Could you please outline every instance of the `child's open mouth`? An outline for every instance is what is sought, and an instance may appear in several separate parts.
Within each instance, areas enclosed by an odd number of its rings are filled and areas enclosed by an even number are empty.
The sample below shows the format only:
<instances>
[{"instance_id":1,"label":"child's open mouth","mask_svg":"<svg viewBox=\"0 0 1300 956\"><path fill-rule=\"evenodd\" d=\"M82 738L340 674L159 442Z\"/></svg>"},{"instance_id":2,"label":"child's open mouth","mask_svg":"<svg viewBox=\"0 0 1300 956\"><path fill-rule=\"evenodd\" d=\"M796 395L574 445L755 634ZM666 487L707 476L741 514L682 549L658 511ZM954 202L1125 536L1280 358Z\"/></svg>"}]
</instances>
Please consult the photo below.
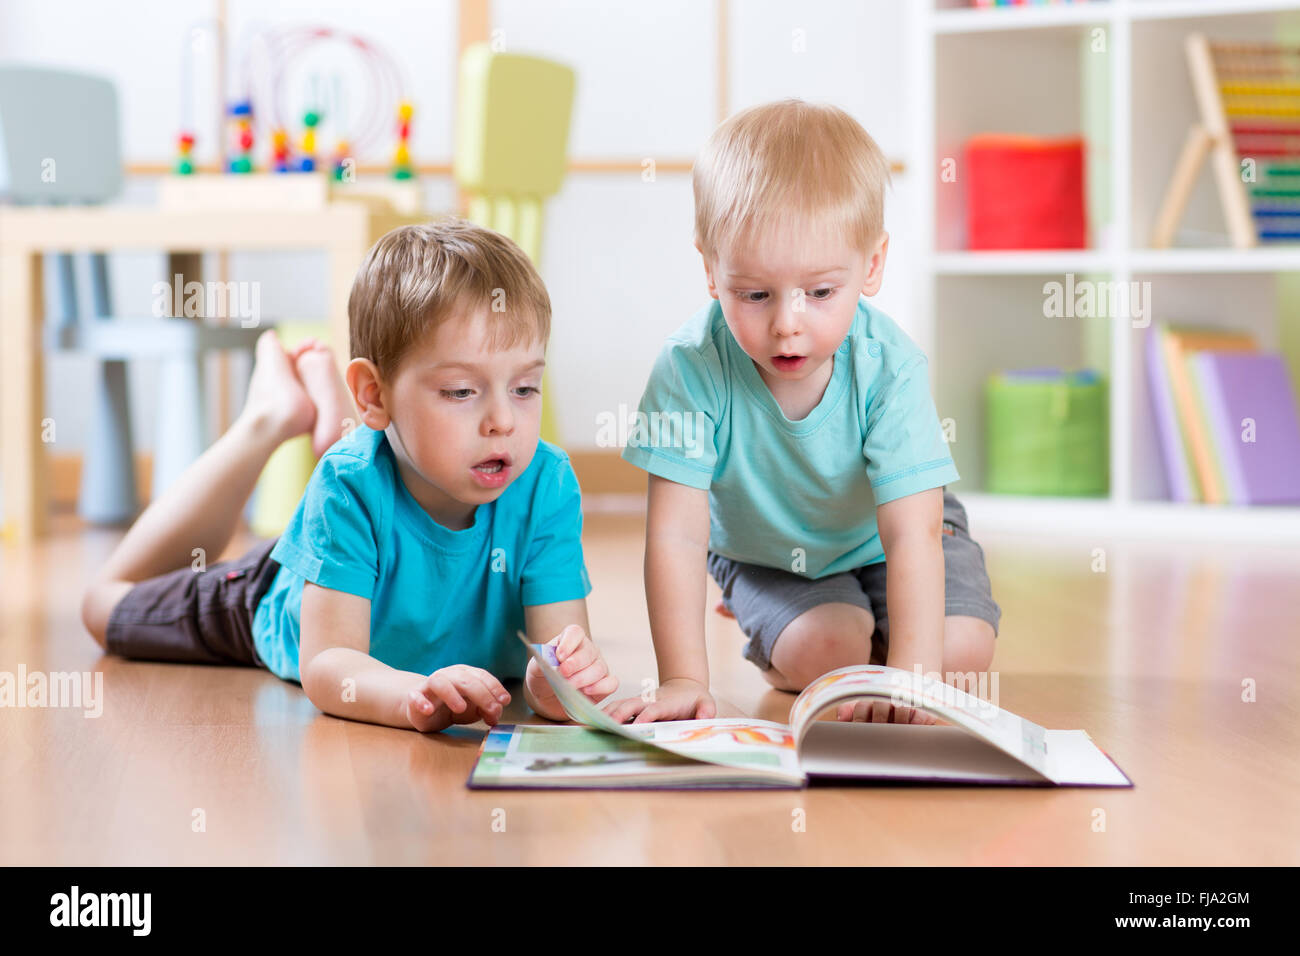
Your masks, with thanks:
<instances>
[{"instance_id":1,"label":"child's open mouth","mask_svg":"<svg viewBox=\"0 0 1300 956\"><path fill-rule=\"evenodd\" d=\"M777 370L786 372L798 370L807 360L807 356L795 356L777 355L772 358L773 363Z\"/></svg>"},{"instance_id":2,"label":"child's open mouth","mask_svg":"<svg viewBox=\"0 0 1300 956\"><path fill-rule=\"evenodd\" d=\"M511 466L510 455L489 457L472 466L470 470L476 482L481 486L487 488L496 488L504 486L508 479Z\"/></svg>"}]
</instances>

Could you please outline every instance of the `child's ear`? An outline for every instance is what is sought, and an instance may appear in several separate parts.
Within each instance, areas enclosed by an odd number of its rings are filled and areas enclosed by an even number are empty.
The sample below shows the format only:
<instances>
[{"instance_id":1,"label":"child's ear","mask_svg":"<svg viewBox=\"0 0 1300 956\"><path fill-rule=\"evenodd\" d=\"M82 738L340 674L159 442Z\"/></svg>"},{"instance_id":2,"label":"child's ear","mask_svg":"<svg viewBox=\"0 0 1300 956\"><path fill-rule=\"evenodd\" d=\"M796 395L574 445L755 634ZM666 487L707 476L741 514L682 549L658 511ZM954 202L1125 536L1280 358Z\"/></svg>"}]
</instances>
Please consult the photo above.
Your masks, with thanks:
<instances>
[{"instance_id":1,"label":"child's ear","mask_svg":"<svg viewBox=\"0 0 1300 956\"><path fill-rule=\"evenodd\" d=\"M345 371L345 379L364 424L378 432L386 428L391 418L385 407L378 369L370 359L357 357L351 360Z\"/></svg>"},{"instance_id":2,"label":"child's ear","mask_svg":"<svg viewBox=\"0 0 1300 956\"><path fill-rule=\"evenodd\" d=\"M872 252L868 272L861 291L864 295L871 296L875 295L881 288L890 235L886 232Z\"/></svg>"},{"instance_id":3,"label":"child's ear","mask_svg":"<svg viewBox=\"0 0 1300 956\"><path fill-rule=\"evenodd\" d=\"M706 273L706 278L709 292L712 297L717 299L718 295L714 281L712 265L704 252L698 239L698 237L694 242L695 247L701 255Z\"/></svg>"}]
</instances>

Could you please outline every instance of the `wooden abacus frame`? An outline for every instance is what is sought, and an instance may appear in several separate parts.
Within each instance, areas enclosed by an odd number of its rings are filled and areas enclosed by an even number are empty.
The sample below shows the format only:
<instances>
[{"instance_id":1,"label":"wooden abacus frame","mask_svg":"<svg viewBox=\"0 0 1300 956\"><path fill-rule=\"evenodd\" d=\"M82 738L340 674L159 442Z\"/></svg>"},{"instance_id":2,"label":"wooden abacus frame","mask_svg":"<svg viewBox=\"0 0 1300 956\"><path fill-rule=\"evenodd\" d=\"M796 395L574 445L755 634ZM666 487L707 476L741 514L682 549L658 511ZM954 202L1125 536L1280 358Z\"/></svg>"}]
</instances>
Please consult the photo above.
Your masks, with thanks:
<instances>
[{"instance_id":1,"label":"wooden abacus frame","mask_svg":"<svg viewBox=\"0 0 1300 956\"><path fill-rule=\"evenodd\" d=\"M1252 84L1223 84L1215 57L1246 55L1271 58L1293 56L1300 62L1300 48L1271 43L1211 43L1204 34L1192 33L1185 40L1189 68L1201 118L1190 129L1164 197L1151 238L1152 248L1169 248L1202 165L1210 157L1221 204L1233 247L1246 248L1257 246L1261 238L1242 173L1236 136L1292 137L1280 146L1260 146L1258 152L1263 155L1300 155L1300 150L1290 143L1300 144L1300 124L1293 129L1232 125L1228 115L1300 117L1300 70L1267 65L1250 71L1284 80ZM1250 97L1251 106L1231 110L1224 101L1225 91L1234 96ZM1295 99L1295 105L1285 105L1272 99L1283 95Z\"/></svg>"}]
</instances>

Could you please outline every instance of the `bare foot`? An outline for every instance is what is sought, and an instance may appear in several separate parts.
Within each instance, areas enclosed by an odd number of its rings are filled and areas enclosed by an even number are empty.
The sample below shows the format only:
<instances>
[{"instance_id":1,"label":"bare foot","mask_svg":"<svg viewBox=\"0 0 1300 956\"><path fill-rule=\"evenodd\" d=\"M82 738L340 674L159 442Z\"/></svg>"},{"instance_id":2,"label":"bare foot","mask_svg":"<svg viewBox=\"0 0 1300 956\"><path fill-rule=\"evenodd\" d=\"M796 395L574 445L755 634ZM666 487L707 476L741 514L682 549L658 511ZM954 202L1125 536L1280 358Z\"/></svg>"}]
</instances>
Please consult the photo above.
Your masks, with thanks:
<instances>
[{"instance_id":1,"label":"bare foot","mask_svg":"<svg viewBox=\"0 0 1300 956\"><path fill-rule=\"evenodd\" d=\"M356 423L359 419L352 396L339 374L333 351L318 340L310 339L296 356L295 363L299 379L315 407L316 414L312 437L313 451L318 458L343 436L346 418Z\"/></svg>"},{"instance_id":2,"label":"bare foot","mask_svg":"<svg viewBox=\"0 0 1300 956\"><path fill-rule=\"evenodd\" d=\"M316 409L308 393L299 379L274 330L269 328L256 340L255 359L244 407L238 419L257 426L269 428L278 441L283 441L312 430L316 419Z\"/></svg>"},{"instance_id":3,"label":"bare foot","mask_svg":"<svg viewBox=\"0 0 1300 956\"><path fill-rule=\"evenodd\" d=\"M287 350L287 354L291 361L296 364L297 360L302 353L308 349L322 344L316 337L309 337L299 341L291 348Z\"/></svg>"}]
</instances>

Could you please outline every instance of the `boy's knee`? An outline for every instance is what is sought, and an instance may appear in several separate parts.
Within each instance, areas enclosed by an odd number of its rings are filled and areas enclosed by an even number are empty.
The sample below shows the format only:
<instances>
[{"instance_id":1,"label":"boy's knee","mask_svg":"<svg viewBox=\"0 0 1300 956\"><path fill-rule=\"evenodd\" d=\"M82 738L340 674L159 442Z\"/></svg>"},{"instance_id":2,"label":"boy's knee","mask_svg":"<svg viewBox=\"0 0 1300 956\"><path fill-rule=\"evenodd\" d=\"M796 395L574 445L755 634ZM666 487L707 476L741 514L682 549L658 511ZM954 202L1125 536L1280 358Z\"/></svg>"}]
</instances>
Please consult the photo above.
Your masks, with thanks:
<instances>
[{"instance_id":1,"label":"boy's knee","mask_svg":"<svg viewBox=\"0 0 1300 956\"><path fill-rule=\"evenodd\" d=\"M107 650L106 635L109 618L117 604L134 586L132 582L109 581L95 583L88 587L83 594L81 605L81 617L83 624L101 647Z\"/></svg>"},{"instance_id":2,"label":"boy's knee","mask_svg":"<svg viewBox=\"0 0 1300 956\"><path fill-rule=\"evenodd\" d=\"M978 673L987 671L992 661L996 646L996 636L993 626L985 620L971 616L954 615L945 618L944 633L943 672L948 673Z\"/></svg>"},{"instance_id":3,"label":"boy's knee","mask_svg":"<svg viewBox=\"0 0 1300 956\"><path fill-rule=\"evenodd\" d=\"M819 605L798 616L783 629L773 648L772 663L788 686L782 689L801 690L821 675L843 666L869 663L875 622L873 615L865 609L849 604ZM780 687L779 683L765 672L768 682Z\"/></svg>"}]
</instances>

